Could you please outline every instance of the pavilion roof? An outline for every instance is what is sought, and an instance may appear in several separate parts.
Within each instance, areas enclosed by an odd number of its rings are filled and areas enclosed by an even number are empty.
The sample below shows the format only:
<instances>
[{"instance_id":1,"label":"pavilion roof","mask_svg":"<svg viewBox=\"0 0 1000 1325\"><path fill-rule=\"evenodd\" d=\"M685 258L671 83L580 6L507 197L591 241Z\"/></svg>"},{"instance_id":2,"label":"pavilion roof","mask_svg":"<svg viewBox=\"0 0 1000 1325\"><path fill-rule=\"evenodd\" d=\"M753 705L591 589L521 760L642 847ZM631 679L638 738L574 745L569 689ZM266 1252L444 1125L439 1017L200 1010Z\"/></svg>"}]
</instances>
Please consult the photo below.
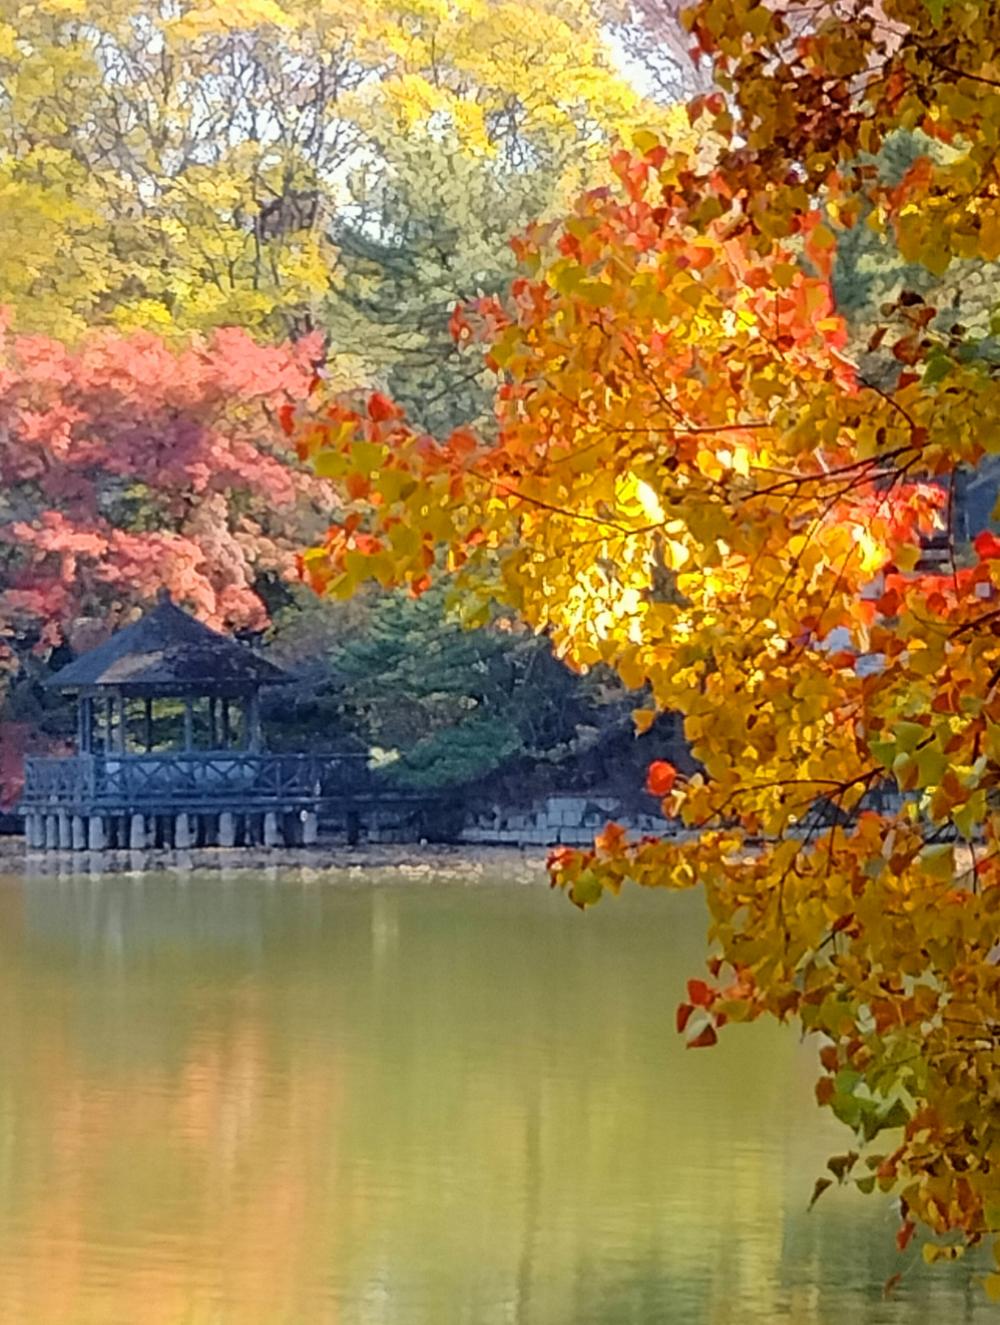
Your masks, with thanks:
<instances>
[{"instance_id":1,"label":"pavilion roof","mask_svg":"<svg viewBox=\"0 0 1000 1325\"><path fill-rule=\"evenodd\" d=\"M286 683L294 679L289 674L230 637L214 631L173 603L167 593L162 590L156 607L135 622L117 631L104 643L78 657L48 680L47 685L66 692L99 689L145 695L197 694L201 695L246 693L264 685Z\"/></svg>"}]
</instances>

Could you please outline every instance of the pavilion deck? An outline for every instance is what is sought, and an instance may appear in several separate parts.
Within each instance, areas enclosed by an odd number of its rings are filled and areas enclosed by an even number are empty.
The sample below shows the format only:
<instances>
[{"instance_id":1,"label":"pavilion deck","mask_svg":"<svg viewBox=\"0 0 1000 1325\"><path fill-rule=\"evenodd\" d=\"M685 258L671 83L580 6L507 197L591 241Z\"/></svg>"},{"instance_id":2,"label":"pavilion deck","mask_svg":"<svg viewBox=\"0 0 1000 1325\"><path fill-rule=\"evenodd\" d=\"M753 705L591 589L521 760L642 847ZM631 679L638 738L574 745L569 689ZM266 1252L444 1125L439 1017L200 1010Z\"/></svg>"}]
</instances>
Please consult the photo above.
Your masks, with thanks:
<instances>
[{"instance_id":1,"label":"pavilion deck","mask_svg":"<svg viewBox=\"0 0 1000 1325\"><path fill-rule=\"evenodd\" d=\"M315 844L320 812L334 805L356 826L358 808L381 800L365 755L286 754L255 751L186 751L136 754L125 752L89 753L60 757L29 757L25 762L25 782L20 805L29 848L97 850L110 846L140 849L150 846Z\"/></svg>"},{"instance_id":2,"label":"pavilion deck","mask_svg":"<svg viewBox=\"0 0 1000 1325\"><path fill-rule=\"evenodd\" d=\"M196 814L290 812L315 809L325 800L371 796L375 786L364 755L340 754L330 755L232 751L185 751L149 753L91 753L60 757L27 757L21 805L24 814L117 815Z\"/></svg>"}]
</instances>

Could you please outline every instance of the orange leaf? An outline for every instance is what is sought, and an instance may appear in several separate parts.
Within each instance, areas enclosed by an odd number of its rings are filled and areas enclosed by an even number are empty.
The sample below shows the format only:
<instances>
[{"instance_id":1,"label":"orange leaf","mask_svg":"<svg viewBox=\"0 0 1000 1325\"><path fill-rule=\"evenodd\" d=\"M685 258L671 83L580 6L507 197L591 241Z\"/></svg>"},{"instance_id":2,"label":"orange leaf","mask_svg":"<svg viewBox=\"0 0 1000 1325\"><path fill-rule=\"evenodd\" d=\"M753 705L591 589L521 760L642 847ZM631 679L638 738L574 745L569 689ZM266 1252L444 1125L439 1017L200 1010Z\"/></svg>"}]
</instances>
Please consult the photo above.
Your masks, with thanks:
<instances>
[{"instance_id":1,"label":"orange leaf","mask_svg":"<svg viewBox=\"0 0 1000 1325\"><path fill-rule=\"evenodd\" d=\"M618 823L610 822L605 827L603 831L595 837L595 845L598 850L611 854L620 849L626 837L626 829Z\"/></svg>"},{"instance_id":2,"label":"orange leaf","mask_svg":"<svg viewBox=\"0 0 1000 1325\"><path fill-rule=\"evenodd\" d=\"M890 1297L901 1280L902 1276L901 1272L896 1272L885 1281L883 1288L883 1295L886 1299Z\"/></svg>"}]
</instances>

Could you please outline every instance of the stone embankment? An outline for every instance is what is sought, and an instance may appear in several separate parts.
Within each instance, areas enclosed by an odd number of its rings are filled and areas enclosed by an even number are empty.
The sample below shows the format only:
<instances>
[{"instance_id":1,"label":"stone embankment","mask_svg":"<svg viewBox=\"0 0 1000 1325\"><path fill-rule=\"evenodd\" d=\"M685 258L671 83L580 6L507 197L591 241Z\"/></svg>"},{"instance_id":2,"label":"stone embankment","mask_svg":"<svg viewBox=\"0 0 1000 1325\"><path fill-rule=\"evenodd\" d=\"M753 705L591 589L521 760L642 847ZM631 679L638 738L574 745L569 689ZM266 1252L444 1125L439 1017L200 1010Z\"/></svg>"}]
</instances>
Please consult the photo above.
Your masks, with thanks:
<instances>
[{"instance_id":1,"label":"stone embankment","mask_svg":"<svg viewBox=\"0 0 1000 1325\"><path fill-rule=\"evenodd\" d=\"M551 795L521 806L483 801L468 802L443 813L414 812L406 808L374 810L363 823L365 840L380 843L410 841L424 837L475 846L553 847L559 845L588 846L608 822L615 821L633 834L665 836L676 832L677 825L654 813L641 813L615 796L603 794L568 793Z\"/></svg>"}]
</instances>

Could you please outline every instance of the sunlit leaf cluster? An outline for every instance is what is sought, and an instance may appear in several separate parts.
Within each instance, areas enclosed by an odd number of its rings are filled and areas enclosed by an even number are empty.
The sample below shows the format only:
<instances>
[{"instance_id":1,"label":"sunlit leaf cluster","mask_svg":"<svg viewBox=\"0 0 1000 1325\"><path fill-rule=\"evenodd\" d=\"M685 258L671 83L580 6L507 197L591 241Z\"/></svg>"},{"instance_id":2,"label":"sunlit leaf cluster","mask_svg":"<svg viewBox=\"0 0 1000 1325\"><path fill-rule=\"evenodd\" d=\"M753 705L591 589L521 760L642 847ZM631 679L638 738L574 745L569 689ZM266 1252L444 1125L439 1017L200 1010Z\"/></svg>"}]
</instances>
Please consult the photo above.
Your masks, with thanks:
<instances>
[{"instance_id":1,"label":"sunlit leaf cluster","mask_svg":"<svg viewBox=\"0 0 1000 1325\"><path fill-rule=\"evenodd\" d=\"M875 382L855 362L829 285L836 246L858 223L884 229L905 259L940 277L956 258L987 266L997 259L1000 10L992 3L855 2L797 7L711 0L687 16L693 40L714 62L719 89L689 106L700 147L641 130L615 158L616 186L581 196L561 224L535 227L518 244L521 273L506 297L455 310L453 332L460 344L480 344L498 377L495 434L422 435L390 400L375 395L363 410L329 397L288 422L303 456L350 495L354 510L303 558L303 570L320 591L346 596L369 578L421 592L444 559L470 612L493 596L513 606L578 669L609 663L636 692L639 730L660 710L678 710L700 771L686 779L655 765L648 784L680 829L675 838L634 842L612 824L589 852L557 851L552 876L584 908L630 881L649 887L705 887L712 919L708 978L691 980L677 1023L692 1047L713 1044L722 1026L768 1014L795 1021L821 1044L817 1098L856 1134L851 1152L830 1162L833 1179L899 1195L902 1250L918 1226L944 1240L926 1245L927 1260L951 1258L997 1229L1000 1218L1000 605L1000 540L987 531L966 547L954 537L956 480L1000 450L1000 385L988 359L965 352L961 334L937 335L929 293L902 292L874 339L895 370ZM866 163L897 132L919 130L928 146L893 184Z\"/></svg>"}]
</instances>

